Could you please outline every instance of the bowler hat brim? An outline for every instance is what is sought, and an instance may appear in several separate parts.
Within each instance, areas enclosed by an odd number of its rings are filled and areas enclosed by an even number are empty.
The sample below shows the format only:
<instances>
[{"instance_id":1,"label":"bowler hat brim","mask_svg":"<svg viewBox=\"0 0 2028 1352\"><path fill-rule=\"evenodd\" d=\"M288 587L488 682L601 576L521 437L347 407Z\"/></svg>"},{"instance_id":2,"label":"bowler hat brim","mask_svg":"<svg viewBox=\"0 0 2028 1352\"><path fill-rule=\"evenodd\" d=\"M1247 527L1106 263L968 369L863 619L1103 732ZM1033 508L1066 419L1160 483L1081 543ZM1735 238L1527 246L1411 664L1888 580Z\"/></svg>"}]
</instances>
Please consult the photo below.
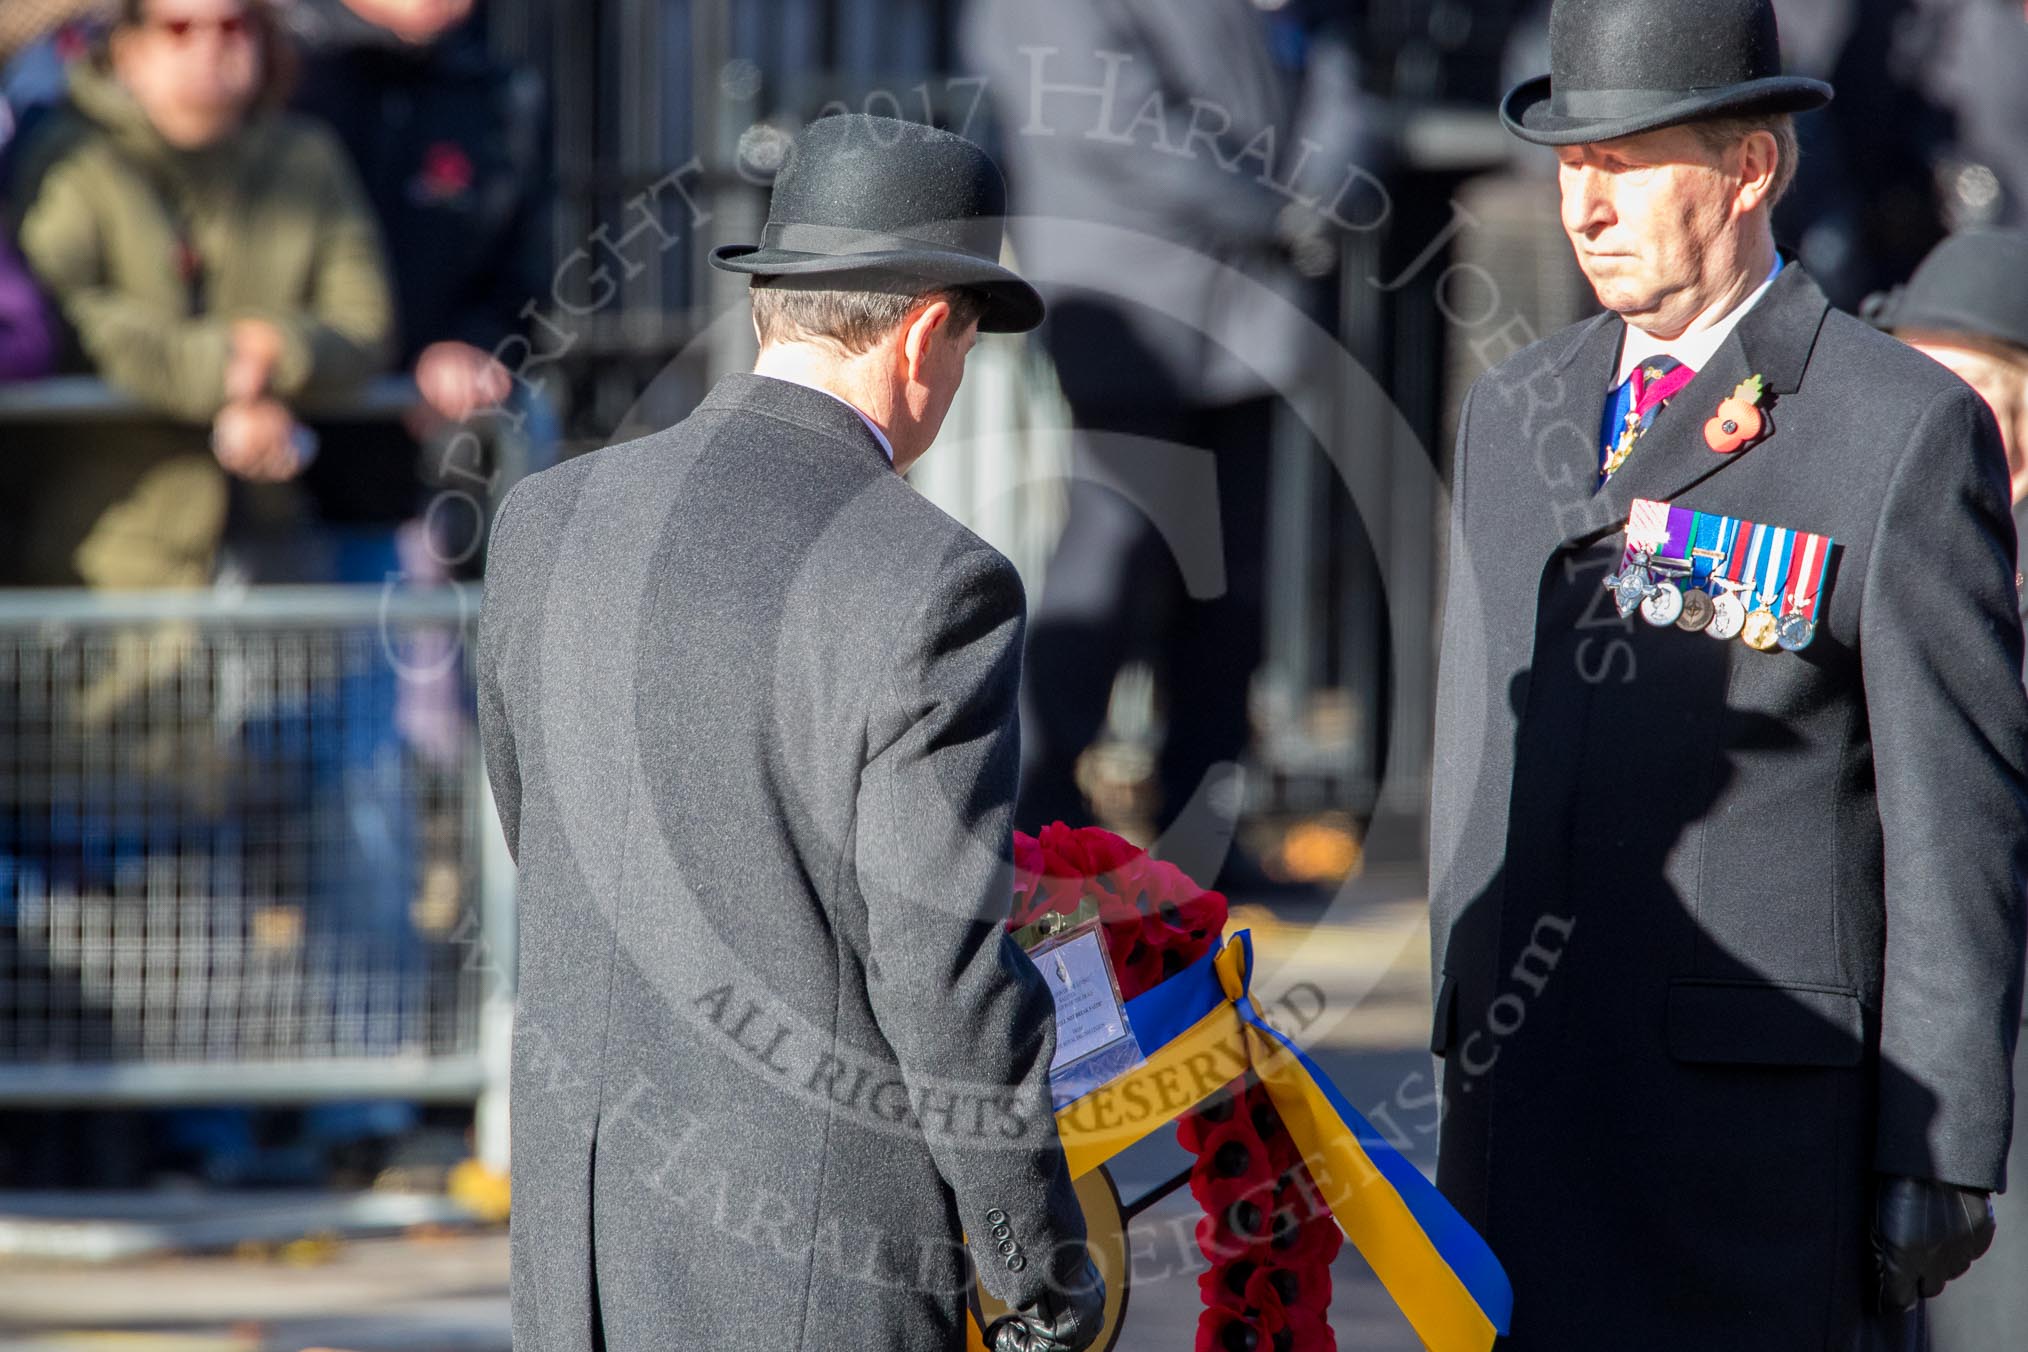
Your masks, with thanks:
<instances>
[{"instance_id":1,"label":"bowler hat brim","mask_svg":"<svg viewBox=\"0 0 2028 1352\"><path fill-rule=\"evenodd\" d=\"M1555 146L1600 142L1700 120L1751 114L1800 113L1824 106L1832 99L1832 87L1823 81L1797 76L1775 76L1717 88L1681 91L1624 91L1586 95L1598 103L1583 116L1553 112L1552 77L1543 75L1519 85L1506 96L1500 111L1502 122L1514 135L1533 144Z\"/></svg>"},{"instance_id":2,"label":"bowler hat brim","mask_svg":"<svg viewBox=\"0 0 2028 1352\"><path fill-rule=\"evenodd\" d=\"M919 291L958 286L981 292L986 303L978 328L989 333L1024 333L1039 327L1045 316L1045 303L1035 288L1012 271L969 254L931 249L892 250L844 255L804 252L753 245L724 245L712 251L711 263L722 270L758 276L832 277L852 279L853 289Z\"/></svg>"}]
</instances>

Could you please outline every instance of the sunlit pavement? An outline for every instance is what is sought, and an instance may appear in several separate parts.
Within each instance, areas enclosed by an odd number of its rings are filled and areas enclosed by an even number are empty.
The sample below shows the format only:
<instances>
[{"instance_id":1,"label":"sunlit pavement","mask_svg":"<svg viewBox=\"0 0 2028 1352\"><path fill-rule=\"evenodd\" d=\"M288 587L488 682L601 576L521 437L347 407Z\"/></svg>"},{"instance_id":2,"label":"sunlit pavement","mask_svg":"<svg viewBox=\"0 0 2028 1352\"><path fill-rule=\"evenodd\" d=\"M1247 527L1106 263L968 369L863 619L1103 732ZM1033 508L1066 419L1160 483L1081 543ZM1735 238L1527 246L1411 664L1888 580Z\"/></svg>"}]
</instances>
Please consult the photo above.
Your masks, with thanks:
<instances>
[{"instance_id":1,"label":"sunlit pavement","mask_svg":"<svg viewBox=\"0 0 2028 1352\"><path fill-rule=\"evenodd\" d=\"M0 1264L0 1348L84 1352L292 1352L317 1346L371 1352L505 1352L509 1347L506 1236L427 1232L407 1237L291 1246L257 1253L102 1266ZM1234 920L1255 934L1257 995L1276 1023L1297 1034L1356 1107L1425 1171L1433 1166L1435 1116L1430 1091L1426 933L1419 899L1381 895L1363 902L1345 923L1301 924L1242 906ZM1188 1352L1194 1345L1201 1260L1190 1237L1198 1214L1185 1191L1159 1202L1135 1220L1131 1233L1135 1263L1123 1352ZM1337 1263L1333 1321L1342 1347L1368 1352L1415 1352L1419 1344L1357 1255L1347 1248ZM1115 1162L1114 1176L1128 1204L1188 1164L1166 1130Z\"/></svg>"}]
</instances>

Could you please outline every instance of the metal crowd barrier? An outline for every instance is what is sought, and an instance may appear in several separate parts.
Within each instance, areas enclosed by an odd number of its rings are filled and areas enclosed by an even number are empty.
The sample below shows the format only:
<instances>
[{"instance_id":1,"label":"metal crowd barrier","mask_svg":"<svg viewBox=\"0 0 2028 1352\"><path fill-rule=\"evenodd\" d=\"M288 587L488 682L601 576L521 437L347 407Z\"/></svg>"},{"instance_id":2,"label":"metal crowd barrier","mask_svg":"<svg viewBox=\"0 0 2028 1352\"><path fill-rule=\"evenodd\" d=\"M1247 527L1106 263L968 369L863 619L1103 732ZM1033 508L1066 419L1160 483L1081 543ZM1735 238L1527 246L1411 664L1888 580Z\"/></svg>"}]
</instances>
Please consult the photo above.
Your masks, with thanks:
<instances>
[{"instance_id":1,"label":"metal crowd barrier","mask_svg":"<svg viewBox=\"0 0 2028 1352\"><path fill-rule=\"evenodd\" d=\"M310 1102L375 1098L478 1103L481 1157L504 1166L507 1038L512 1016L513 884L480 764L472 707L469 651L479 591L322 587L173 593L0 592L0 1107Z\"/></svg>"},{"instance_id":2,"label":"metal crowd barrier","mask_svg":"<svg viewBox=\"0 0 2028 1352\"><path fill-rule=\"evenodd\" d=\"M13 384L0 384L0 423L32 422L37 423L101 422L156 416L139 400L90 375L70 375ZM332 406L307 405L303 411L313 419L319 414L334 414L357 420L394 421L419 403L419 396L412 378L390 375L371 380L363 389Z\"/></svg>"}]
</instances>

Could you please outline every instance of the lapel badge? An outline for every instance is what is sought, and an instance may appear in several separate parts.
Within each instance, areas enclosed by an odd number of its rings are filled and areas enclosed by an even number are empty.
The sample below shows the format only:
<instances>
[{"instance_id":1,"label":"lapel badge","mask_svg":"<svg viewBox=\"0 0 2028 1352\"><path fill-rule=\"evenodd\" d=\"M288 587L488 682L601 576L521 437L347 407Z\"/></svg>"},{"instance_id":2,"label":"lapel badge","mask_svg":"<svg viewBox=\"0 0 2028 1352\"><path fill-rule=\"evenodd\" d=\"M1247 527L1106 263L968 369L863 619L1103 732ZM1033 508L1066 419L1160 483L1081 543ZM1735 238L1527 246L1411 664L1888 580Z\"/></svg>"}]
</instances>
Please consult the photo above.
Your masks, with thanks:
<instances>
[{"instance_id":1,"label":"lapel badge","mask_svg":"<svg viewBox=\"0 0 2028 1352\"><path fill-rule=\"evenodd\" d=\"M1711 450L1720 454L1736 453L1760 439L1767 430L1766 414L1761 406L1766 394L1765 378L1756 374L1740 384L1730 397L1721 402L1715 416L1705 424L1705 438Z\"/></svg>"}]
</instances>

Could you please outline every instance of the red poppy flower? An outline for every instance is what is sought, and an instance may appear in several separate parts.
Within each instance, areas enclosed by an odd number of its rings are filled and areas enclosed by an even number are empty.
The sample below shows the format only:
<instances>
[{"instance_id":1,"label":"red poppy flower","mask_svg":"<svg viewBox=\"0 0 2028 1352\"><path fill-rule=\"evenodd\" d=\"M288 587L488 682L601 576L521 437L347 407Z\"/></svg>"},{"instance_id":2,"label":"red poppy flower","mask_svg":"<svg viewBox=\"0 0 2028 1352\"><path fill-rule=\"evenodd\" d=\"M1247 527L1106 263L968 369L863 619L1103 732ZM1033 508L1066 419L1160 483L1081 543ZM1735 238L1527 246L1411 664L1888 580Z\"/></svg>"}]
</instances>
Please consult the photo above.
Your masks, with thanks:
<instances>
[{"instance_id":1,"label":"red poppy flower","mask_svg":"<svg viewBox=\"0 0 2028 1352\"><path fill-rule=\"evenodd\" d=\"M1336 1352L1335 1336L1323 1311L1304 1308L1289 1308L1286 1312L1290 1349L1294 1352ZM1324 1297L1328 1303L1329 1293L1327 1286Z\"/></svg>"},{"instance_id":2,"label":"red poppy flower","mask_svg":"<svg viewBox=\"0 0 2028 1352\"><path fill-rule=\"evenodd\" d=\"M1161 951L1141 942L1136 933L1130 931L1118 935L1108 934L1109 947L1123 996L1130 1000L1154 988L1164 979L1166 972Z\"/></svg>"},{"instance_id":3,"label":"red poppy flower","mask_svg":"<svg viewBox=\"0 0 2028 1352\"><path fill-rule=\"evenodd\" d=\"M1265 1352L1287 1352L1291 1342L1288 1332L1288 1313L1277 1299L1249 1308L1251 1321L1262 1339L1261 1346Z\"/></svg>"},{"instance_id":4,"label":"red poppy flower","mask_svg":"<svg viewBox=\"0 0 2028 1352\"><path fill-rule=\"evenodd\" d=\"M1081 879L1094 879L1143 852L1114 833L1097 828L1071 828L1060 821L1043 827L1038 842L1048 862L1047 871L1052 875Z\"/></svg>"},{"instance_id":5,"label":"red poppy flower","mask_svg":"<svg viewBox=\"0 0 2028 1352\"><path fill-rule=\"evenodd\" d=\"M1250 1265L1244 1282L1243 1297L1248 1305L1264 1308L1273 1305L1287 1313L1304 1310L1320 1313L1328 1309L1331 1293L1331 1279L1328 1267L1289 1267L1270 1260Z\"/></svg>"},{"instance_id":6,"label":"red poppy flower","mask_svg":"<svg viewBox=\"0 0 2028 1352\"><path fill-rule=\"evenodd\" d=\"M1194 1352L1271 1352L1271 1345L1259 1324L1240 1311L1224 1308L1209 1309L1200 1319Z\"/></svg>"},{"instance_id":7,"label":"red poppy flower","mask_svg":"<svg viewBox=\"0 0 2028 1352\"><path fill-rule=\"evenodd\" d=\"M1105 879L1087 881L1083 893L1097 901L1100 920L1108 926L1138 934L1141 914L1133 904L1105 884Z\"/></svg>"},{"instance_id":8,"label":"red poppy flower","mask_svg":"<svg viewBox=\"0 0 2028 1352\"><path fill-rule=\"evenodd\" d=\"M1249 1259L1257 1260L1269 1258L1271 1213L1268 1206L1270 1195L1264 1191L1235 1193L1225 1205L1207 1211L1193 1229L1199 1252L1214 1265Z\"/></svg>"},{"instance_id":9,"label":"red poppy flower","mask_svg":"<svg viewBox=\"0 0 2028 1352\"><path fill-rule=\"evenodd\" d=\"M1343 1244L1343 1235L1336 1222L1328 1214L1304 1220L1297 1219L1300 1213L1284 1213L1297 1223L1271 1234L1268 1246L1273 1263L1293 1268L1326 1267L1335 1259Z\"/></svg>"},{"instance_id":10,"label":"red poppy flower","mask_svg":"<svg viewBox=\"0 0 2028 1352\"><path fill-rule=\"evenodd\" d=\"M1178 904L1180 923L1201 946L1195 956L1200 957L1218 944L1228 921L1229 908L1227 898L1218 892L1200 891Z\"/></svg>"},{"instance_id":11,"label":"red poppy flower","mask_svg":"<svg viewBox=\"0 0 2028 1352\"><path fill-rule=\"evenodd\" d=\"M1246 1088L1246 1081L1242 1078L1235 1081L1205 1100L1196 1108L1182 1116L1178 1123L1178 1143L1193 1155L1202 1154L1202 1144L1216 1128L1233 1120Z\"/></svg>"},{"instance_id":12,"label":"red poppy flower","mask_svg":"<svg viewBox=\"0 0 2028 1352\"><path fill-rule=\"evenodd\" d=\"M1705 424L1704 432L1708 447L1719 455L1735 453L1761 438L1766 428L1765 414L1759 406L1765 395L1765 378L1756 375L1741 383L1732 394L1719 405L1716 415Z\"/></svg>"},{"instance_id":13,"label":"red poppy flower","mask_svg":"<svg viewBox=\"0 0 2028 1352\"><path fill-rule=\"evenodd\" d=\"M1248 1307L1248 1290L1261 1263L1242 1257L1214 1264L1198 1276L1201 1303L1207 1310L1222 1309L1244 1312Z\"/></svg>"},{"instance_id":14,"label":"red poppy flower","mask_svg":"<svg viewBox=\"0 0 2028 1352\"><path fill-rule=\"evenodd\" d=\"M1267 1147L1243 1116L1237 1115L1226 1122L1214 1125L1198 1134L1197 1158L1193 1166L1193 1189L1200 1186L1221 1196L1254 1189L1271 1202L1279 1190L1278 1176L1269 1159Z\"/></svg>"}]
</instances>

